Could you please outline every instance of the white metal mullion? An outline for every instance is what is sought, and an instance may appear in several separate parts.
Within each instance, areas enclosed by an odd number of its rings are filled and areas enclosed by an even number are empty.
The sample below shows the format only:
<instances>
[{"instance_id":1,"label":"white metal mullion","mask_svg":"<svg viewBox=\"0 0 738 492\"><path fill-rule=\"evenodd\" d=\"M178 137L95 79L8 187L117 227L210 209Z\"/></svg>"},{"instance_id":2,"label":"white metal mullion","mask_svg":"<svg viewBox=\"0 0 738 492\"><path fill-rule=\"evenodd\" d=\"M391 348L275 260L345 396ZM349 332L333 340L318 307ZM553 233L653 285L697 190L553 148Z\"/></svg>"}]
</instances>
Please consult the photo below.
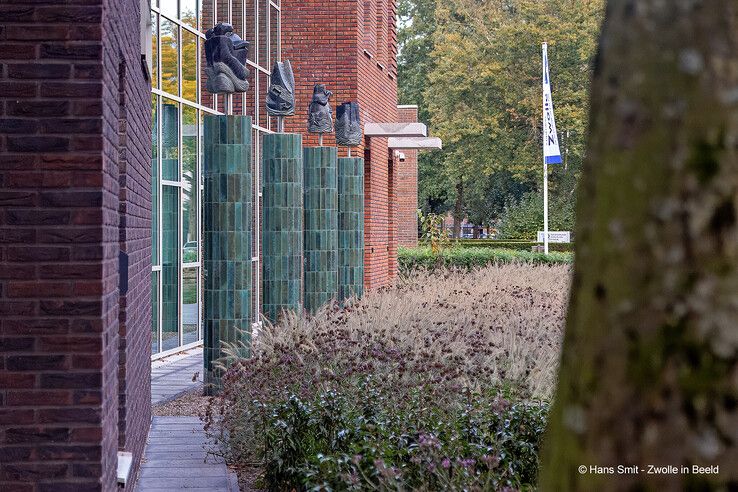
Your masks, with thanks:
<instances>
[{"instance_id":1,"label":"white metal mullion","mask_svg":"<svg viewBox=\"0 0 738 492\"><path fill-rule=\"evenodd\" d=\"M175 101L206 112L217 115L222 115L223 113L217 111L202 105L169 93L165 91L158 89L152 89L152 93L171 99Z\"/></svg>"},{"instance_id":2,"label":"white metal mullion","mask_svg":"<svg viewBox=\"0 0 738 492\"><path fill-rule=\"evenodd\" d=\"M178 213L178 223L176 233L176 240L178 263L178 347L183 344L183 265L183 249L182 245L183 217L183 197L184 193L183 180L183 118L184 112L182 104L178 104L178 146L177 167L179 180L178 193L179 202Z\"/></svg>"},{"instance_id":3,"label":"white metal mullion","mask_svg":"<svg viewBox=\"0 0 738 492\"><path fill-rule=\"evenodd\" d=\"M259 50L260 46L259 35L259 29L260 25L259 18L259 0L254 0L254 5L255 15L254 19L255 31L255 39L256 49L254 59L256 64L259 65L260 61L260 55Z\"/></svg>"},{"instance_id":4,"label":"white metal mullion","mask_svg":"<svg viewBox=\"0 0 738 492\"><path fill-rule=\"evenodd\" d=\"M163 101L162 97L157 97L157 144L158 148L157 157L157 162L159 182L157 185L158 191L158 211L159 215L158 226L158 238L157 243L160 273L158 277L157 295L159 304L158 309L158 327L157 331L158 341L158 351L161 352L163 348L163 311L162 307L163 303L163 250L162 246L163 226L162 214L163 208L163 188L162 184L163 178L163 167L162 163L163 145L162 140L163 132L162 128L163 124L163 117L162 113ZM160 77L161 71L159 68L159 81ZM159 25L162 25L160 20ZM159 54L159 61L161 57Z\"/></svg>"},{"instance_id":5,"label":"white metal mullion","mask_svg":"<svg viewBox=\"0 0 738 492\"><path fill-rule=\"evenodd\" d=\"M201 156L202 152L201 145L201 124L203 117L202 111L197 111L195 124L196 152L196 169L192 195L197 197L197 205L195 210L197 227L197 245L196 249L197 253L196 286L197 314L196 327L198 340L202 339L202 307L203 301L201 297L201 276L202 270L200 267L203 261L202 254L202 230L203 226L202 213L202 202L203 194L201 189L202 169L202 161Z\"/></svg>"}]
</instances>

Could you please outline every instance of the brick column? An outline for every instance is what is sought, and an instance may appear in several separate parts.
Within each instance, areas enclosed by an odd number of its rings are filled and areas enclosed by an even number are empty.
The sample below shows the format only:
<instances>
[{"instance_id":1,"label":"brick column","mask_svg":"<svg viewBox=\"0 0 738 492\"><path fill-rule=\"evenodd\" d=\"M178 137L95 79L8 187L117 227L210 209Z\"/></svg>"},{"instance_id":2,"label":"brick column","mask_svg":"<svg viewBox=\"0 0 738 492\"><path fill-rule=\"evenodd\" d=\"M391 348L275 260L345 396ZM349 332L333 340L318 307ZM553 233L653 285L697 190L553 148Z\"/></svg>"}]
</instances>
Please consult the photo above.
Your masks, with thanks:
<instances>
[{"instance_id":1,"label":"brick column","mask_svg":"<svg viewBox=\"0 0 738 492\"><path fill-rule=\"evenodd\" d=\"M402 247L415 247L418 243L418 219L417 215L418 203L418 150L400 150L404 156L404 160L397 160L395 195L397 210L396 214L397 222L398 245ZM399 122L418 122L418 107L413 105L399 105L398 110Z\"/></svg>"},{"instance_id":2,"label":"brick column","mask_svg":"<svg viewBox=\"0 0 738 492\"><path fill-rule=\"evenodd\" d=\"M150 420L149 373L150 302L149 298L150 252L150 87L141 68L139 38L139 2L135 0L104 0L71 6L61 2L1 3L0 8L0 278L0 491L116 491L117 451L131 451L136 461L141 457ZM128 490L132 490L138 467L134 464Z\"/></svg>"}]
</instances>

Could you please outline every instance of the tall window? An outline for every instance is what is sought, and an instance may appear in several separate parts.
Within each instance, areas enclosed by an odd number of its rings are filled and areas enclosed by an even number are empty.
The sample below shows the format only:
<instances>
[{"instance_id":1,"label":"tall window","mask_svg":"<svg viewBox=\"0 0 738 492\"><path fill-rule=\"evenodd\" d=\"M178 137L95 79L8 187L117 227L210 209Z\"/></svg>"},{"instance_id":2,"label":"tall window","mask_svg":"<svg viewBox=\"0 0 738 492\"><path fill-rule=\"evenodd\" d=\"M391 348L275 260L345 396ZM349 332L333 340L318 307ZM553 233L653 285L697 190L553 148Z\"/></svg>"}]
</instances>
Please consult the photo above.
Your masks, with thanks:
<instances>
[{"instance_id":1,"label":"tall window","mask_svg":"<svg viewBox=\"0 0 738 492\"><path fill-rule=\"evenodd\" d=\"M202 339L202 236L201 211L203 175L203 118L210 114L222 114L228 109L234 114L250 115L253 119L255 220L252 250L253 263L254 321L258 321L259 307L260 267L259 263L260 183L259 169L261 136L276 129L276 121L267 115L263 105L272 64L281 58L281 16L279 0L152 0L151 12L152 30L152 243L152 355L157 356L199 343ZM251 73L249 92L233 97L232 108L224 108L224 99L205 92L204 32L218 22L230 22L238 35L250 42L248 65Z\"/></svg>"}]
</instances>

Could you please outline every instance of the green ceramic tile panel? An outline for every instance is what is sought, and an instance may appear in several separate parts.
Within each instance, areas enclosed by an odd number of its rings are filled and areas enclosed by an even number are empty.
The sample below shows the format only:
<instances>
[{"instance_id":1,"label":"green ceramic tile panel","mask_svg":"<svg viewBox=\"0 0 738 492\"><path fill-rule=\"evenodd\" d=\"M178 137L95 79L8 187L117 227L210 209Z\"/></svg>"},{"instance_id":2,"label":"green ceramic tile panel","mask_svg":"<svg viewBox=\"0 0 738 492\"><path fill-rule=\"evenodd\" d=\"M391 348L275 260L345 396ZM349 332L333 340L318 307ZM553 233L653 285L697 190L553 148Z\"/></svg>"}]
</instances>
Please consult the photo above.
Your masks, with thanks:
<instances>
[{"instance_id":1,"label":"green ceramic tile panel","mask_svg":"<svg viewBox=\"0 0 738 492\"><path fill-rule=\"evenodd\" d=\"M304 306L307 311L313 313L322 306L338 296L338 222L337 153L336 147L311 147L304 149L303 155L304 175Z\"/></svg>"},{"instance_id":2,"label":"green ceramic tile panel","mask_svg":"<svg viewBox=\"0 0 738 492\"><path fill-rule=\"evenodd\" d=\"M262 143L263 189L262 257L263 261L263 315L274 323L284 310L301 311L302 302L303 222L303 183L302 138L301 134L264 134Z\"/></svg>"},{"instance_id":3,"label":"green ceramic tile panel","mask_svg":"<svg viewBox=\"0 0 738 492\"><path fill-rule=\"evenodd\" d=\"M338 175L338 299L341 301L353 295L359 296L363 295L364 264L364 158L347 157L337 159Z\"/></svg>"},{"instance_id":4,"label":"green ceramic tile panel","mask_svg":"<svg viewBox=\"0 0 738 492\"><path fill-rule=\"evenodd\" d=\"M208 116L204 117L204 194L202 207L203 219L204 315L204 354L206 390L211 394L219 392L221 372L214 362L219 360L226 365L230 363L223 351L223 344L240 345L240 356L247 356L250 342L252 263L251 246L253 211L252 194L252 137L250 117L237 115Z\"/></svg>"},{"instance_id":5,"label":"green ceramic tile panel","mask_svg":"<svg viewBox=\"0 0 738 492\"><path fill-rule=\"evenodd\" d=\"M179 231L179 187L164 185L162 189L162 307L162 339L161 350L170 350L180 345L179 338L179 288L180 258Z\"/></svg>"}]
</instances>

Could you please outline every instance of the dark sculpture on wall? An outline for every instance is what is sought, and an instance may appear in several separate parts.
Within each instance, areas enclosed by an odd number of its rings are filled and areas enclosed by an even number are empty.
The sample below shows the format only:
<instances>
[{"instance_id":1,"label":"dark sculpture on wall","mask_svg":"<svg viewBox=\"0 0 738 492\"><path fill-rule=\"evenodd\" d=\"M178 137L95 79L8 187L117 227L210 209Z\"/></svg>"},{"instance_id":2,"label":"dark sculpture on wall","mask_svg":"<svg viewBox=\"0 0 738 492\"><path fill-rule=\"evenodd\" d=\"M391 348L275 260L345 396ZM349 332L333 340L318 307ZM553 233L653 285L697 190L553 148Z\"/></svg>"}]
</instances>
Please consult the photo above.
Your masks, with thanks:
<instances>
[{"instance_id":1,"label":"dark sculpture on wall","mask_svg":"<svg viewBox=\"0 0 738 492\"><path fill-rule=\"evenodd\" d=\"M250 87L247 79L249 72L245 65L248 54L249 43L234 33L232 24L220 23L206 32L206 40L204 44L207 66L205 70L207 76L206 89L213 94L231 94L237 92L244 92Z\"/></svg>"},{"instance_id":2,"label":"dark sculpture on wall","mask_svg":"<svg viewBox=\"0 0 738 492\"><path fill-rule=\"evenodd\" d=\"M295 84L293 72L289 59L284 62L275 62L271 75L269 87L266 102L267 113L272 116L286 116L293 115L295 110L295 101L294 90Z\"/></svg>"},{"instance_id":3,"label":"dark sculpture on wall","mask_svg":"<svg viewBox=\"0 0 738 492\"><path fill-rule=\"evenodd\" d=\"M336 121L335 125L336 139L337 144L343 146L356 146L360 145L362 136L360 121L358 102L353 101L343 103L337 107Z\"/></svg>"},{"instance_id":4,"label":"dark sculpture on wall","mask_svg":"<svg viewBox=\"0 0 738 492\"><path fill-rule=\"evenodd\" d=\"M315 84L313 93L312 100L309 106L308 123L308 131L312 133L330 133L333 129L332 111L328 100L333 93L325 88L325 84Z\"/></svg>"}]
</instances>

